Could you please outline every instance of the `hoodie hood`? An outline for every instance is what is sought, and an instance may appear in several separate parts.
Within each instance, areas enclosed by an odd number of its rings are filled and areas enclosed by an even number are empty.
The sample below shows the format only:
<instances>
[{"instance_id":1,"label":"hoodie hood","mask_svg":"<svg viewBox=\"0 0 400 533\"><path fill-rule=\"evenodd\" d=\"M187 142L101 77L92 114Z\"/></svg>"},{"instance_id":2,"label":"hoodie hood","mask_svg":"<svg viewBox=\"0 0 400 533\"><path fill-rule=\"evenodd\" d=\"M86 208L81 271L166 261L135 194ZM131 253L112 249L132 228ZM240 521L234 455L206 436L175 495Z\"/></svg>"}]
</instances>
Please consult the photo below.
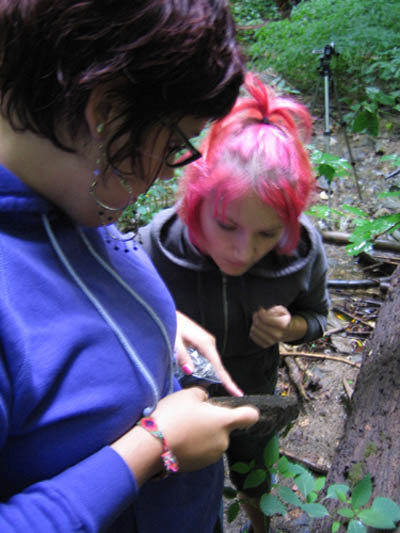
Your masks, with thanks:
<instances>
[{"instance_id":1,"label":"hoodie hood","mask_svg":"<svg viewBox=\"0 0 400 533\"><path fill-rule=\"evenodd\" d=\"M163 210L155 216L150 224L140 229L138 234L139 240L147 250L152 250L151 255L155 254L164 256L175 265L198 272L205 272L219 269L212 259L201 252L191 243L186 225L181 220L176 211L176 206ZM289 255L278 254L274 251L270 252L257 263L246 273L270 279L292 274L302 269L308 262L313 260L318 252L318 244L315 231L310 220L304 214L300 216L301 227L301 236L297 248Z\"/></svg>"}]
</instances>

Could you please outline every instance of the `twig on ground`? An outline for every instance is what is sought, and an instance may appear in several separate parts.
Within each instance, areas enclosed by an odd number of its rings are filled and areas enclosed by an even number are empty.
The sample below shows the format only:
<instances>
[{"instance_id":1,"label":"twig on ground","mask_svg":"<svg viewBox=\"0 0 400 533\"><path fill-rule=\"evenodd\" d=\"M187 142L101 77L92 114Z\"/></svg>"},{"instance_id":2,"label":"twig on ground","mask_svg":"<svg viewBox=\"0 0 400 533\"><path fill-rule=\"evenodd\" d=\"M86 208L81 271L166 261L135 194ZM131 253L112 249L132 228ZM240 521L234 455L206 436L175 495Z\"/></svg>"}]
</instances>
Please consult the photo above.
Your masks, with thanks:
<instances>
[{"instance_id":1,"label":"twig on ground","mask_svg":"<svg viewBox=\"0 0 400 533\"><path fill-rule=\"evenodd\" d=\"M309 397L304 387L302 382L303 378L297 365L295 361L289 359L285 359L285 363L288 369L289 376L295 385L301 397L305 400L309 400Z\"/></svg>"},{"instance_id":2,"label":"twig on ground","mask_svg":"<svg viewBox=\"0 0 400 533\"><path fill-rule=\"evenodd\" d=\"M284 357L290 357L288 356L297 357L306 357L332 360L347 364L355 367L360 368L360 364L349 360L342 357L314 352L282 352L281 350L280 354Z\"/></svg>"},{"instance_id":3,"label":"twig on ground","mask_svg":"<svg viewBox=\"0 0 400 533\"><path fill-rule=\"evenodd\" d=\"M367 322L348 311L343 307L337 305L332 307L332 311L336 311L349 317L372 329L375 329L375 325L368 322Z\"/></svg>"}]
</instances>

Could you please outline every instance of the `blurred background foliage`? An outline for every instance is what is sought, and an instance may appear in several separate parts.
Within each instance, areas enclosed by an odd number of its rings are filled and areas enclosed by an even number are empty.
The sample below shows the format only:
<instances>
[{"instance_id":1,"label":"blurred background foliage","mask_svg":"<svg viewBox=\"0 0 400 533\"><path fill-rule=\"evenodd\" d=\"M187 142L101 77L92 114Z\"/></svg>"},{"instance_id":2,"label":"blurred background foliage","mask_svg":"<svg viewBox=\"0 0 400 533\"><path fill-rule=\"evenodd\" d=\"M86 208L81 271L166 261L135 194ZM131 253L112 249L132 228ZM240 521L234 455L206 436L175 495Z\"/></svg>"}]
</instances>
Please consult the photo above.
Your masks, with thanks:
<instances>
[{"instance_id":1,"label":"blurred background foliage","mask_svg":"<svg viewBox=\"0 0 400 533\"><path fill-rule=\"evenodd\" d=\"M400 0L229 0L237 28L237 37L241 44L250 70L257 72L264 81L275 86L280 92L294 93L309 103L316 94L316 90L321 83L320 63L325 45L333 45L334 53L330 59L330 68L333 73L345 124L349 131L363 133L377 138L383 123L386 130L391 130L395 126L400 130L398 115L400 108ZM140 197L134 207L128 208L121 219L121 230L127 230L149 222L156 212L173 203L178 179L182 171L178 171L173 180L156 182L148 192ZM323 175L330 181L343 175L343 160L310 148L311 156L317 175ZM321 209L315 216L330 217L329 211Z\"/></svg>"}]
</instances>

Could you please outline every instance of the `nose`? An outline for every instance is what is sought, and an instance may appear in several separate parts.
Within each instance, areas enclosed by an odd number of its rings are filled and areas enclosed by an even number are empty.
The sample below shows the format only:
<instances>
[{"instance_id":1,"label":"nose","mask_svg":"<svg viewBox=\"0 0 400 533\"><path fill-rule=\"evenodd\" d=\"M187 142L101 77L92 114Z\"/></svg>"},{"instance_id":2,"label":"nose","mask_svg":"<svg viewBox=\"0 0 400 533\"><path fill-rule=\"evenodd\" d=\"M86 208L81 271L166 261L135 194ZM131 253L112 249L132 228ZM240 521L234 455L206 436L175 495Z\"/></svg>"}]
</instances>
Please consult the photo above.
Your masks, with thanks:
<instances>
[{"instance_id":1,"label":"nose","mask_svg":"<svg viewBox=\"0 0 400 533\"><path fill-rule=\"evenodd\" d=\"M234 251L235 259L241 262L246 263L250 261L253 257L255 253L255 244L252 236L244 232L240 232L236 237L234 244Z\"/></svg>"}]
</instances>

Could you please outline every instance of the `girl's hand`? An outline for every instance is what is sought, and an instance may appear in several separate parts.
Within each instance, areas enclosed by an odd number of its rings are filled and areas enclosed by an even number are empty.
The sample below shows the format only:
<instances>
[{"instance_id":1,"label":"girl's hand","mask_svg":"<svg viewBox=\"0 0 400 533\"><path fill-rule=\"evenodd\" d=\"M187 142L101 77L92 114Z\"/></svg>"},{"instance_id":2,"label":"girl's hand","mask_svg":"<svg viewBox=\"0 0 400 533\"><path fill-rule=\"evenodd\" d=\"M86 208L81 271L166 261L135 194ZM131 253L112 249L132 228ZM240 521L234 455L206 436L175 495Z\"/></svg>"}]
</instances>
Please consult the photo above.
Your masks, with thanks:
<instances>
[{"instance_id":1,"label":"girl's hand","mask_svg":"<svg viewBox=\"0 0 400 533\"><path fill-rule=\"evenodd\" d=\"M244 406L236 408L220 407L207 402L208 396L205 390L199 387L193 387L172 394L162 399L158 404L152 415L165 438L169 447L176 457L181 471L191 471L200 469L216 462L227 449L229 442L229 435L232 430L249 427L258 421L259 415L258 410L251 406ZM163 467L161 459L162 445L160 441L140 426L134 426L131 430L114 442L111 446L123 459L134 476L139 487L148 479L161 472Z\"/></svg>"},{"instance_id":2,"label":"girl's hand","mask_svg":"<svg viewBox=\"0 0 400 533\"><path fill-rule=\"evenodd\" d=\"M250 338L257 344L263 348L266 348L280 342L289 342L298 340L303 338L307 331L307 322L301 315L291 315L287 308L279 305L266 309L261 308L257 311L253 313L253 322L250 331Z\"/></svg>"},{"instance_id":3,"label":"girl's hand","mask_svg":"<svg viewBox=\"0 0 400 533\"><path fill-rule=\"evenodd\" d=\"M199 387L192 387L167 396L161 400L152 415L163 432L169 446L177 458L182 471L192 471L216 462L226 450L229 444L229 434L233 429L246 428L257 422L259 415L257 409L251 406L246 406L235 408L221 407L207 402L208 396L205 390Z\"/></svg>"},{"instance_id":4,"label":"girl's hand","mask_svg":"<svg viewBox=\"0 0 400 533\"><path fill-rule=\"evenodd\" d=\"M268 309L261 308L257 311L253 313L253 320L250 332L250 337L255 343L263 348L266 348L284 340L284 335L291 321L292 316L288 310L283 306L275 306Z\"/></svg>"},{"instance_id":5,"label":"girl's hand","mask_svg":"<svg viewBox=\"0 0 400 533\"><path fill-rule=\"evenodd\" d=\"M217 350L215 337L199 325L184 314L177 312L177 333L175 345L176 356L178 363L186 374L191 374L194 370L192 361L190 355L187 350L187 347L193 347L207 359L209 360L213 367L222 384L228 392L234 396L243 396L243 393L235 383L223 365Z\"/></svg>"}]
</instances>

